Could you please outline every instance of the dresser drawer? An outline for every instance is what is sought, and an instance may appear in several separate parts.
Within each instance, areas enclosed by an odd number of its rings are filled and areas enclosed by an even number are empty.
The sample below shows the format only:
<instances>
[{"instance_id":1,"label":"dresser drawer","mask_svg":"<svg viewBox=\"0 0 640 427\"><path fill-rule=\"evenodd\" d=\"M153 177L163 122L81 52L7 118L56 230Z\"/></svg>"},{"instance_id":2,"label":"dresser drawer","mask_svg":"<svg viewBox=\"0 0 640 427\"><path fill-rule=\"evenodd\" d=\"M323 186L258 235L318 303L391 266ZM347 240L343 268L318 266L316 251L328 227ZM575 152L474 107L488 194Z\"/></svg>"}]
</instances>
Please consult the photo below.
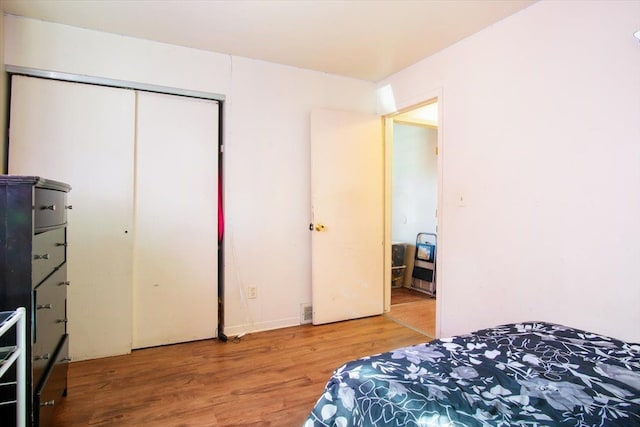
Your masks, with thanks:
<instances>
[{"instance_id":1,"label":"dresser drawer","mask_svg":"<svg viewBox=\"0 0 640 427\"><path fill-rule=\"evenodd\" d=\"M40 427L51 426L53 421L54 411L59 404L62 397L66 394L67 382L67 374L69 361L68 356L68 346L69 344L68 335L64 335L61 339L57 351L50 367L43 378L41 384L38 385L34 396L33 408L34 418L34 425Z\"/></svg>"},{"instance_id":2,"label":"dresser drawer","mask_svg":"<svg viewBox=\"0 0 640 427\"><path fill-rule=\"evenodd\" d=\"M44 229L66 224L66 192L42 188L35 188L34 205L34 225L36 230L45 228Z\"/></svg>"},{"instance_id":3,"label":"dresser drawer","mask_svg":"<svg viewBox=\"0 0 640 427\"><path fill-rule=\"evenodd\" d=\"M32 272L32 285L35 287L45 278L59 266L65 262L66 258L66 228L58 228L53 230L36 234L33 239Z\"/></svg>"},{"instance_id":4,"label":"dresser drawer","mask_svg":"<svg viewBox=\"0 0 640 427\"><path fill-rule=\"evenodd\" d=\"M34 311L33 346L32 356L33 362L33 384L38 384L46 368L53 359L54 353L62 336L66 334L66 286L60 283L65 283L66 271L66 263L44 282L33 291Z\"/></svg>"}]
</instances>

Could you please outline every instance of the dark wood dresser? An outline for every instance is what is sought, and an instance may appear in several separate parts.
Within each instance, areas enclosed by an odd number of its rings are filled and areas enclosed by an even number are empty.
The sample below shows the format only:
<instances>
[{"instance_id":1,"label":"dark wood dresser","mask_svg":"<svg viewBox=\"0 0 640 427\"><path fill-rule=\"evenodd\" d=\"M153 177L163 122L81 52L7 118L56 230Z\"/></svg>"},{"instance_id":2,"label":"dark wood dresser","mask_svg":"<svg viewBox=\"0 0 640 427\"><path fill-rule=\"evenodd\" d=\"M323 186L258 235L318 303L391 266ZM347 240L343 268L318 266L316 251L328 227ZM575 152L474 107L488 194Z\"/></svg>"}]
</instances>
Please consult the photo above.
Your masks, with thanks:
<instances>
[{"instance_id":1,"label":"dark wood dresser","mask_svg":"<svg viewBox=\"0 0 640 427\"><path fill-rule=\"evenodd\" d=\"M67 193L72 188L67 184L38 177L0 175L0 311L14 310L18 307L25 307L27 323L26 329L27 355L26 383L27 391L27 426L50 426L54 411L61 398L66 395L69 339L67 331L66 299L68 282L66 277L67 217ZM10 426L15 424L15 405L0 405L0 424ZM1 401L11 400L11 394L15 394L15 386L5 385L0 388ZM9 371L2 379L3 384L15 377L15 371ZM0 341L0 346L7 345Z\"/></svg>"}]
</instances>

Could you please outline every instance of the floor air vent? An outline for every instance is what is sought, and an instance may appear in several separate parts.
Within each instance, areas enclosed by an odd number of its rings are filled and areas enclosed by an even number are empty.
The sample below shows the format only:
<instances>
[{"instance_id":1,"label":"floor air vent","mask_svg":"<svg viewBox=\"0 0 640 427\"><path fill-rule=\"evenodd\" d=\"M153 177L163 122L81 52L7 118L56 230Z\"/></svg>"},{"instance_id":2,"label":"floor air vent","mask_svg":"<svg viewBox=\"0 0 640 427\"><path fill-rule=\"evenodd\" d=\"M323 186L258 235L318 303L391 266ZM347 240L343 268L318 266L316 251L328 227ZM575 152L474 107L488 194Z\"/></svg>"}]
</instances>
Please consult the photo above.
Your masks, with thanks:
<instances>
[{"instance_id":1,"label":"floor air vent","mask_svg":"<svg viewBox=\"0 0 640 427\"><path fill-rule=\"evenodd\" d=\"M313 315L312 306L308 304L301 304L301 317L300 322L301 324L305 324L312 323Z\"/></svg>"}]
</instances>

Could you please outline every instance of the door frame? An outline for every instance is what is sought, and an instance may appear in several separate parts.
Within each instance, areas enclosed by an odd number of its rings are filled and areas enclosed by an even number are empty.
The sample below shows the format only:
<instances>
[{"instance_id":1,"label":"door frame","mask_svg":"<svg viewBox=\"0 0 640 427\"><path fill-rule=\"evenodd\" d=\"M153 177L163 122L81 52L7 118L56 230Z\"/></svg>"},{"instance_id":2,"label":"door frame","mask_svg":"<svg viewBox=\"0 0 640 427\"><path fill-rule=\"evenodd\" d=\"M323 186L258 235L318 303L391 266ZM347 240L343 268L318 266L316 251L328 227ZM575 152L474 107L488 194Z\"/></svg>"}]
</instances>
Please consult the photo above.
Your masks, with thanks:
<instances>
[{"instance_id":1,"label":"door frame","mask_svg":"<svg viewBox=\"0 0 640 427\"><path fill-rule=\"evenodd\" d=\"M390 312L391 305L392 227L392 208L393 196L392 192L393 136L394 117L412 110L437 102L438 106L437 130L437 177L438 181L437 186L438 190L437 199L437 241L436 260L438 267L436 278L436 315L435 338L441 337L442 300L446 298L446 292L443 292L443 262L445 258L442 243L444 234L443 219L445 212L443 200L443 158L444 154L443 99L442 88L436 90L420 96L412 102L407 102L408 106L383 116L384 142L384 238L384 274L385 278L383 312Z\"/></svg>"}]
</instances>

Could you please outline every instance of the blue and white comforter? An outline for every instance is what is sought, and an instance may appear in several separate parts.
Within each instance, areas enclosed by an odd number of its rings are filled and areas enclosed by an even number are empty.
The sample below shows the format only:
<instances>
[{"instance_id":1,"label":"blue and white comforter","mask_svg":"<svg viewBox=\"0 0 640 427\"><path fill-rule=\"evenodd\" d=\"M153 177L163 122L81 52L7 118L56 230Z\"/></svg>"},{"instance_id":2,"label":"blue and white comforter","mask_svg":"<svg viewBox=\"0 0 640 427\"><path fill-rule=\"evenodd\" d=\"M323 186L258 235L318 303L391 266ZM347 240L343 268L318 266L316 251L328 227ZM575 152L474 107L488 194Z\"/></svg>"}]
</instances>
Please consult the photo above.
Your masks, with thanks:
<instances>
[{"instance_id":1,"label":"blue and white comforter","mask_svg":"<svg viewBox=\"0 0 640 427\"><path fill-rule=\"evenodd\" d=\"M529 322L505 325L468 334L403 348L349 362L335 371L320 398L303 427L328 426L555 426L640 426L640 344L632 344L604 336L549 323Z\"/></svg>"}]
</instances>

